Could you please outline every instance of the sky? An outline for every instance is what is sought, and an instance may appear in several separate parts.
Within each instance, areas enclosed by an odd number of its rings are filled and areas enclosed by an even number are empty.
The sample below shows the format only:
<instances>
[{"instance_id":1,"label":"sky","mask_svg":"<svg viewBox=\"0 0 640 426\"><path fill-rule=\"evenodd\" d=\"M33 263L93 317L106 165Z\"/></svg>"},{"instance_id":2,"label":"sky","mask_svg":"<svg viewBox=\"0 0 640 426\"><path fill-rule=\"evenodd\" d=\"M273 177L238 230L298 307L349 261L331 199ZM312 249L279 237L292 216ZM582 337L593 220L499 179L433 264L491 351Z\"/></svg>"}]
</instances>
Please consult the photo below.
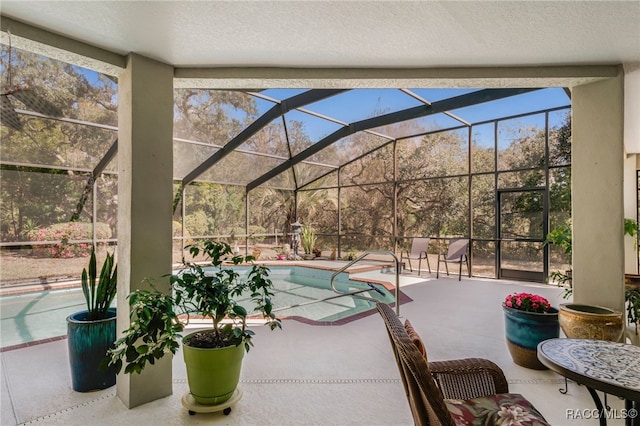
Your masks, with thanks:
<instances>
[{"instance_id":1,"label":"sky","mask_svg":"<svg viewBox=\"0 0 640 426\"><path fill-rule=\"evenodd\" d=\"M420 101L397 89L357 89L328 98L304 107L307 110L348 123L352 123L377 115L423 105ZM547 88L516 96L450 111L456 116L472 124L493 119L546 109L570 105L570 100L563 88ZM311 140L316 142L339 128L341 126L300 112L290 112L287 116L287 120L296 120L304 123L304 127ZM479 90L475 88L460 89L408 88L412 92L431 103ZM438 114L421 119L421 125L439 128L448 128L461 125L459 121L443 114ZM277 100L283 100L304 92L308 89L274 89L261 90L260 95ZM478 142L491 143L493 138L488 126L477 126L473 133L478 135ZM275 104L267 100L256 98L256 103L259 114L263 114ZM81 69L92 85L98 82L98 74L92 70ZM245 113L237 111L236 118L242 121L247 117ZM227 111L233 115L233 110Z\"/></svg>"},{"instance_id":2,"label":"sky","mask_svg":"<svg viewBox=\"0 0 640 426\"><path fill-rule=\"evenodd\" d=\"M359 121L381 113L391 112L422 105L422 103L397 89L359 89L346 93L337 95L304 107L305 109L349 123ZM547 88L515 96L451 111L455 115L472 124L503 117L570 105L570 100L563 88ZM316 119L304 114L297 114L296 119L305 123L305 128L312 140L316 141L336 130L337 126L328 127L324 120ZM481 89L408 89L428 101L432 102L469 93ZM421 124L438 128L449 128L461 125L463 123L443 114L438 114L421 119ZM269 89L259 93L280 100L302 93L303 89ZM484 140L487 144L493 141L492 126L477 126L473 133L478 135L479 141ZM265 101L260 112L264 112L274 104ZM533 124L532 120L522 119Z\"/></svg>"}]
</instances>

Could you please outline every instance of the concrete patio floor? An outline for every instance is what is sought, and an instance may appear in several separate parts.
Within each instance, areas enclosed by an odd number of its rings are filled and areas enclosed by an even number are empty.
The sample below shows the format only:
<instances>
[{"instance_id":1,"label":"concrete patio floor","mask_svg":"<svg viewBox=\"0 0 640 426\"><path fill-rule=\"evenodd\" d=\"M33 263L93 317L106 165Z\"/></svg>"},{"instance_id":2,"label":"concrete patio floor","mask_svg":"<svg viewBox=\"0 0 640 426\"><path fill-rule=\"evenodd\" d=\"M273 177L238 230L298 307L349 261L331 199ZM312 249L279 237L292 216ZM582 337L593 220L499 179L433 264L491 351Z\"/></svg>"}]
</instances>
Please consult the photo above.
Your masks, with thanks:
<instances>
[{"instance_id":1,"label":"concrete patio floor","mask_svg":"<svg viewBox=\"0 0 640 426\"><path fill-rule=\"evenodd\" d=\"M371 315L340 326L318 326L285 319L282 331L270 331L264 327L256 327L255 346L245 357L240 385L245 393L228 416L218 413L189 415L180 400L188 390L182 354L178 353L173 362L173 395L129 410L115 397L115 387L91 393L77 393L72 390L68 364L66 339L0 353L2 368L1 425L197 425L202 424L241 425L409 425L413 423L385 329L380 316L374 311ZM512 362L505 343L501 302L507 294L516 291L531 291L545 296L556 306L563 301L558 287L479 279L435 278L424 275L420 278L408 275L402 277L402 291L413 300L401 306L401 316L410 319L426 343L430 360L478 357L490 358L504 369L511 391L524 394L553 425L598 425L597 419L569 419L568 410L579 411L588 416L594 405L585 387L570 383L566 396L557 391L565 385L562 377L550 371L537 371L519 367ZM611 395L607 402L619 412L624 403ZM608 425L623 425L623 419L610 419Z\"/></svg>"}]
</instances>

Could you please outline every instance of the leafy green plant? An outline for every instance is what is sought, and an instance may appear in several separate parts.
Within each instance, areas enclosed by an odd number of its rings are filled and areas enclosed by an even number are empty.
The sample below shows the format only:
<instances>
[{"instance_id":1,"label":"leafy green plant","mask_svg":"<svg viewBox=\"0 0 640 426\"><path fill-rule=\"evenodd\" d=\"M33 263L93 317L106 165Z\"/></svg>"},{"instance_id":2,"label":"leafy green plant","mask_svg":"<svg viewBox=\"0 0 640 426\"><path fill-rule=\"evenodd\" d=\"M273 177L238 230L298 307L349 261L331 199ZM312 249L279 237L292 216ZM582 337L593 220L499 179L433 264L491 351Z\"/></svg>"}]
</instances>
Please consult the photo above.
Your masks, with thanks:
<instances>
[{"instance_id":1,"label":"leafy green plant","mask_svg":"<svg viewBox=\"0 0 640 426\"><path fill-rule=\"evenodd\" d=\"M200 245L187 246L193 259L202 253L209 259L211 270L206 270L200 265L183 261L185 269L178 274L169 276L172 294L165 294L155 290L138 290L128 296L131 322L121 338L115 342L115 347L109 351L105 362L119 372L124 365L124 373L140 373L148 363L152 364L169 352L175 354L179 346L180 334L192 315L210 319L214 329L195 334L190 340L182 343L190 346L211 348L244 345L246 352L250 349L254 332L246 327L248 308L239 303L251 304L251 311L260 313L271 330L281 327L281 323L272 311L271 299L273 284L268 277L269 269L262 265L252 264L247 276L242 276L236 267L223 267L229 260L234 266L255 260L252 256L232 256L232 247L226 243L207 240Z\"/></svg>"},{"instance_id":2,"label":"leafy green plant","mask_svg":"<svg viewBox=\"0 0 640 426\"><path fill-rule=\"evenodd\" d=\"M636 330L636 334L638 334L638 322L640 315L640 288L627 287L625 290L625 298L628 322L635 325Z\"/></svg>"},{"instance_id":3,"label":"leafy green plant","mask_svg":"<svg viewBox=\"0 0 640 426\"><path fill-rule=\"evenodd\" d=\"M638 235L638 223L634 220L629 218L625 218L624 221L624 235L628 235L633 237Z\"/></svg>"},{"instance_id":4,"label":"leafy green plant","mask_svg":"<svg viewBox=\"0 0 640 426\"><path fill-rule=\"evenodd\" d=\"M548 233L543 245L553 244L556 245L562 249L569 262L571 262L572 250L572 233L571 224L569 223L558 226ZM563 272L559 271L554 271L550 273L549 278L554 281L560 286L567 287L562 298L568 298L572 293L572 277L571 270Z\"/></svg>"},{"instance_id":5,"label":"leafy green plant","mask_svg":"<svg viewBox=\"0 0 640 426\"><path fill-rule=\"evenodd\" d=\"M302 230L301 237L301 243L305 254L311 254L315 245L317 238L316 234L312 230L309 226L304 226Z\"/></svg>"},{"instance_id":6,"label":"leafy green plant","mask_svg":"<svg viewBox=\"0 0 640 426\"><path fill-rule=\"evenodd\" d=\"M572 233L571 224L569 223L557 227L547 234L544 244L554 244L562 248L569 261L571 261L572 249ZM572 278L571 269L564 273L559 271L550 272L550 278L562 286L568 287L562 297L567 298L572 294ZM633 246L637 248L638 228L638 224L634 219L624 218L624 235L628 235L636 238ZM633 318L637 318L636 314Z\"/></svg>"},{"instance_id":7,"label":"leafy green plant","mask_svg":"<svg viewBox=\"0 0 640 426\"><path fill-rule=\"evenodd\" d=\"M86 303L88 313L87 320L92 321L106 319L109 315L109 308L115 297L117 289L117 266L114 260L114 255L107 252L106 258L102 267L99 277L97 275L97 263L94 245L91 252L88 268L83 269L81 280L83 293Z\"/></svg>"},{"instance_id":8,"label":"leafy green plant","mask_svg":"<svg viewBox=\"0 0 640 426\"><path fill-rule=\"evenodd\" d=\"M624 220L624 235L628 235L632 237L634 237L634 248L637 249L638 245L638 222L632 219L626 218Z\"/></svg>"},{"instance_id":9,"label":"leafy green plant","mask_svg":"<svg viewBox=\"0 0 640 426\"><path fill-rule=\"evenodd\" d=\"M544 243L545 245L551 243L556 245L563 249L566 256L570 259L572 254L572 230L570 224L565 224L557 227L548 233Z\"/></svg>"}]
</instances>

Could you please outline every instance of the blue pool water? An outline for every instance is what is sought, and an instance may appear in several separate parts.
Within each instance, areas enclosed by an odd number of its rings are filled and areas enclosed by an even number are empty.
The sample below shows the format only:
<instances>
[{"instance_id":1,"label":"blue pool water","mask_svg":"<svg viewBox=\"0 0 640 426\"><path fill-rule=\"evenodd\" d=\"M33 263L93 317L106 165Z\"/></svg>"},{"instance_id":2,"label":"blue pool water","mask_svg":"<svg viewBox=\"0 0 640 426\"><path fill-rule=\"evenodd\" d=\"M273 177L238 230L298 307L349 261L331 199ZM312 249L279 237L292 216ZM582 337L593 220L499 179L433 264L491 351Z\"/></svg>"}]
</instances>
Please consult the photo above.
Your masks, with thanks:
<instances>
[{"instance_id":1,"label":"blue pool water","mask_svg":"<svg viewBox=\"0 0 640 426\"><path fill-rule=\"evenodd\" d=\"M330 288L330 279L333 271L302 267L270 267L270 275L275 287L273 300L274 310L278 316L296 316L319 322L334 322L370 310L375 307L375 302L358 297L363 296L388 303L392 303L395 299L393 295L381 285L367 283L362 281L350 280L348 274L342 273L337 276L334 284L339 291L345 293L357 293L353 295L339 295ZM371 286L378 290L373 290Z\"/></svg>"},{"instance_id":2,"label":"blue pool water","mask_svg":"<svg viewBox=\"0 0 640 426\"><path fill-rule=\"evenodd\" d=\"M275 285L274 308L280 317L295 316L318 322L333 322L373 309L373 302L350 296L339 296L329 288L332 271L300 267L279 267L270 267L270 276ZM66 317L75 312L85 309L84 297L80 288L46 291L0 297L0 347L5 347L62 336L66 335ZM340 274L336 280L336 286L340 291L351 292L365 290L359 294L389 303L394 301L394 296L381 285L375 286L384 293L384 296L373 290L364 282L348 280L348 274ZM330 300L318 301L330 297Z\"/></svg>"}]
</instances>

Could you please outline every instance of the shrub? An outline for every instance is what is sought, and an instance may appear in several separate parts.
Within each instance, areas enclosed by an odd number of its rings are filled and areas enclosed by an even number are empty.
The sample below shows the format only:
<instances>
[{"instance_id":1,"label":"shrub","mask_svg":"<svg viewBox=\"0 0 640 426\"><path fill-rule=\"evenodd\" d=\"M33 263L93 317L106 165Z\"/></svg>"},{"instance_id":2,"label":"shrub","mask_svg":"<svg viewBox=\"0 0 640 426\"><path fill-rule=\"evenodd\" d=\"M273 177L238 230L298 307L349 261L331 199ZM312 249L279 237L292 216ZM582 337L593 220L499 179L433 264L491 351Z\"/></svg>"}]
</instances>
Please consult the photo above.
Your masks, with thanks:
<instances>
[{"instance_id":1,"label":"shrub","mask_svg":"<svg viewBox=\"0 0 640 426\"><path fill-rule=\"evenodd\" d=\"M82 240L91 240L93 230L92 223L82 222L69 222L67 223L59 223L48 226L35 229L28 232L27 237L29 241L37 242L60 241L59 243L50 245L44 245L33 244L34 254L41 256L61 258L84 257L89 256L93 247L90 242L82 243L73 243L73 241ZM106 239L111 237L111 230L108 224L102 223L96 223L96 239Z\"/></svg>"}]
</instances>

